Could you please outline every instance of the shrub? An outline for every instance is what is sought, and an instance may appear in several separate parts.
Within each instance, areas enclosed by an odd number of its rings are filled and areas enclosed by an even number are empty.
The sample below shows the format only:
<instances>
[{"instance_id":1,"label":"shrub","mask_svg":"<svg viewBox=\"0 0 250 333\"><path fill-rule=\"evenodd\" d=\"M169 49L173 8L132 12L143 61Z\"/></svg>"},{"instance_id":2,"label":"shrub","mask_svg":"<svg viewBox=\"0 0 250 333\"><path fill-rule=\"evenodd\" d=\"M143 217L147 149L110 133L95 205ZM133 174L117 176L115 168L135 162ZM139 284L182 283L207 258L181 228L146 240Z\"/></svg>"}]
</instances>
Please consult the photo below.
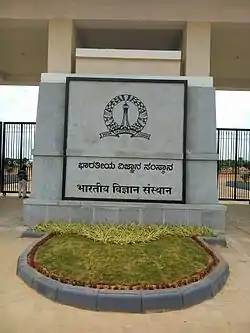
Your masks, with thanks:
<instances>
[{"instance_id":1,"label":"shrub","mask_svg":"<svg viewBox=\"0 0 250 333\"><path fill-rule=\"evenodd\" d=\"M142 225L134 223L124 225L122 224L97 224L75 223L51 222L46 223L42 223L32 229L35 231L42 232L47 232L64 235L70 235L75 234L84 236L89 239L106 243L125 244L145 243L151 241L160 239L169 236L189 237L196 236L216 236L213 230L207 227L176 225Z\"/></svg>"}]
</instances>

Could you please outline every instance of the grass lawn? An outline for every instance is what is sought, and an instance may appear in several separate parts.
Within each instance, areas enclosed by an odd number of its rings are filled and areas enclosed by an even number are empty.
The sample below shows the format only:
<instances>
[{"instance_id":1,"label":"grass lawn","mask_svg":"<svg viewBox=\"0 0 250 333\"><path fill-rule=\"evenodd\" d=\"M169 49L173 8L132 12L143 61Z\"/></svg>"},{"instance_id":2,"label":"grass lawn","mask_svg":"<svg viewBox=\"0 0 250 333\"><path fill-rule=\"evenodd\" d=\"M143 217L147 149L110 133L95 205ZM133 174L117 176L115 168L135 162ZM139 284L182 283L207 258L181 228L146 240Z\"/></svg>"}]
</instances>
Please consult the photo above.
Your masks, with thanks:
<instances>
[{"instance_id":1,"label":"grass lawn","mask_svg":"<svg viewBox=\"0 0 250 333\"><path fill-rule=\"evenodd\" d=\"M124 285L159 284L173 282L183 277L188 276L206 267L211 259L211 256L206 251L190 238L186 237L169 236L156 240L144 243L122 244L106 243L90 239L82 235L61 235L57 234L51 238L37 250L35 260L43 265L50 271L62 277L66 277L88 284L96 283L113 285L117 284Z\"/></svg>"}]
</instances>

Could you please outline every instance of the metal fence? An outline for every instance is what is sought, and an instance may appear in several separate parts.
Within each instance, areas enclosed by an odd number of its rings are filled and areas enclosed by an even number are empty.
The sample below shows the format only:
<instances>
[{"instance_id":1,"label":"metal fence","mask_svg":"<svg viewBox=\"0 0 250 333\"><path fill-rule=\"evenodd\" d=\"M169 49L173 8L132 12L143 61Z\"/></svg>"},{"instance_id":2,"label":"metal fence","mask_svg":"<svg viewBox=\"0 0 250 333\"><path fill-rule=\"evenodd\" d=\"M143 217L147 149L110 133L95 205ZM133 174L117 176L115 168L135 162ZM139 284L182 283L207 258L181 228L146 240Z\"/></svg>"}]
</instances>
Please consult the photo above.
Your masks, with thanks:
<instances>
[{"instance_id":1,"label":"metal fence","mask_svg":"<svg viewBox=\"0 0 250 333\"><path fill-rule=\"evenodd\" d=\"M17 174L21 163L25 163L28 175L27 192L30 193L31 189L32 168L33 162L32 152L34 145L35 130L36 124L34 123L21 123L8 122L4 123L0 123L0 154L1 158L0 167L0 190L4 195L7 193L18 193L18 181Z\"/></svg>"},{"instance_id":2,"label":"metal fence","mask_svg":"<svg viewBox=\"0 0 250 333\"><path fill-rule=\"evenodd\" d=\"M246 129L233 129L217 128L217 152L219 156L218 165L218 195L220 200L250 201L250 130ZM0 193L18 193L18 183L17 174L21 163L25 163L27 167L28 179L27 189L29 194L31 190L31 186L33 159L32 152L34 145L36 123L18 123L10 122L0 123Z\"/></svg>"},{"instance_id":3,"label":"metal fence","mask_svg":"<svg viewBox=\"0 0 250 333\"><path fill-rule=\"evenodd\" d=\"M231 129L217 128L217 152L219 156L218 165L218 191L219 199L222 200L250 201L250 130L246 129Z\"/></svg>"},{"instance_id":4,"label":"metal fence","mask_svg":"<svg viewBox=\"0 0 250 333\"><path fill-rule=\"evenodd\" d=\"M2 144L3 128L3 124L4 123L0 122L0 194L2 191L2 175L3 171L2 162Z\"/></svg>"}]
</instances>

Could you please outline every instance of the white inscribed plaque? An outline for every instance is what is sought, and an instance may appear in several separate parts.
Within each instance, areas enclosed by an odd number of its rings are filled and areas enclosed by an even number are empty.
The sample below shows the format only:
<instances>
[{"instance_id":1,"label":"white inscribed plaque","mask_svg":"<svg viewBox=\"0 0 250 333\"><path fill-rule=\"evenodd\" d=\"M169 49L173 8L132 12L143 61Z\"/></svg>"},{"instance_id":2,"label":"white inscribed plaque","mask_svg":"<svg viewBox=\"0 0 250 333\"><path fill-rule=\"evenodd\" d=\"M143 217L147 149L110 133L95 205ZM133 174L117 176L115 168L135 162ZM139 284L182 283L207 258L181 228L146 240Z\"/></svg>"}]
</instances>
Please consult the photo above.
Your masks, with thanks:
<instances>
[{"instance_id":1,"label":"white inscribed plaque","mask_svg":"<svg viewBox=\"0 0 250 333\"><path fill-rule=\"evenodd\" d=\"M183 134L185 105L185 92L186 86L184 81L150 80L107 80L72 78L68 85L67 125L66 148L64 152L66 159L65 188L64 199L86 199L145 200L149 201L182 202L183 198L183 152L184 138Z\"/></svg>"},{"instance_id":2,"label":"white inscribed plaque","mask_svg":"<svg viewBox=\"0 0 250 333\"><path fill-rule=\"evenodd\" d=\"M66 180L66 185L65 194L66 198L82 199L86 198L91 199L113 199L163 201L182 201L182 177L183 169L182 160L147 159L115 158L67 157Z\"/></svg>"},{"instance_id":3,"label":"white inscribed plaque","mask_svg":"<svg viewBox=\"0 0 250 333\"><path fill-rule=\"evenodd\" d=\"M166 153L176 155L183 153L183 137L185 85L179 81L158 83L148 81L142 82L122 82L74 81L70 82L69 91L67 136L67 150L76 156L86 156L133 157L156 158L166 157Z\"/></svg>"}]
</instances>

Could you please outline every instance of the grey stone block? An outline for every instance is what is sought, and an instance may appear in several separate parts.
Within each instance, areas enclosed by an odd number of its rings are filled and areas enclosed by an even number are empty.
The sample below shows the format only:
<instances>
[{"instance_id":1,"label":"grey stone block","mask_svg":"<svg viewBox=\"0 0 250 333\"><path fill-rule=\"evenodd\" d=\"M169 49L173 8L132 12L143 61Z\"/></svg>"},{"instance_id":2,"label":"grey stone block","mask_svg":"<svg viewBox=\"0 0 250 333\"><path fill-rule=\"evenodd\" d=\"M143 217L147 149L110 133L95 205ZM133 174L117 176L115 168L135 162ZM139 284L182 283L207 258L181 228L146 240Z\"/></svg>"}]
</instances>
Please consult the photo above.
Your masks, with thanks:
<instances>
[{"instance_id":1,"label":"grey stone block","mask_svg":"<svg viewBox=\"0 0 250 333\"><path fill-rule=\"evenodd\" d=\"M201 218L201 214L202 214L200 210L193 210L195 209L191 210L191 209L187 211L187 222L188 226L200 226L202 223Z\"/></svg>"},{"instance_id":2,"label":"grey stone block","mask_svg":"<svg viewBox=\"0 0 250 333\"><path fill-rule=\"evenodd\" d=\"M225 284L229 275L229 267L227 263L224 260L220 262L220 263L214 270L207 278L210 284L212 292L213 297L221 291Z\"/></svg>"},{"instance_id":3,"label":"grey stone block","mask_svg":"<svg viewBox=\"0 0 250 333\"><path fill-rule=\"evenodd\" d=\"M188 102L187 123L188 129L187 138L187 150L196 153L204 152L209 153L213 153L216 148L216 123L215 100L215 93L213 87L188 87Z\"/></svg>"},{"instance_id":4,"label":"grey stone block","mask_svg":"<svg viewBox=\"0 0 250 333\"><path fill-rule=\"evenodd\" d=\"M75 307L84 309L95 310L97 309L97 300L98 290L96 289L87 288L83 287L75 286L59 283L59 286L56 301L62 304L64 304Z\"/></svg>"},{"instance_id":5,"label":"grey stone block","mask_svg":"<svg viewBox=\"0 0 250 333\"><path fill-rule=\"evenodd\" d=\"M26 266L30 267L27 263L27 259L28 255L34 246L35 245L34 243L28 247L24 252L23 250L23 253L19 256L17 266L28 265Z\"/></svg>"},{"instance_id":6,"label":"grey stone block","mask_svg":"<svg viewBox=\"0 0 250 333\"><path fill-rule=\"evenodd\" d=\"M179 288L174 289L157 290L151 291L143 291L142 294L142 312L153 311L158 311L175 310L183 308L182 298L182 294L180 293Z\"/></svg>"},{"instance_id":7,"label":"grey stone block","mask_svg":"<svg viewBox=\"0 0 250 333\"><path fill-rule=\"evenodd\" d=\"M202 161L194 161L188 160L186 164L186 195L187 203L191 204L204 205L215 205L218 203L217 182L217 166L216 161L208 161L210 160ZM203 139L198 141L204 141Z\"/></svg>"},{"instance_id":8,"label":"grey stone block","mask_svg":"<svg viewBox=\"0 0 250 333\"><path fill-rule=\"evenodd\" d=\"M29 266L26 264L22 265L19 265L17 270L17 274L21 279L24 283L25 283L30 287L34 286L33 285L34 277L35 277L35 273L34 269Z\"/></svg>"},{"instance_id":9,"label":"grey stone block","mask_svg":"<svg viewBox=\"0 0 250 333\"><path fill-rule=\"evenodd\" d=\"M28 201L24 203L24 210L26 222L30 226L34 226L38 223L45 220L58 220L65 219L69 222L73 221L100 222L115 222L124 223L133 222L148 223L150 222L157 223L161 220L162 214L164 214L163 223L170 224L187 224L202 225L202 217L208 211L215 212L209 217L215 219L209 224L213 225L213 229L218 232L224 233L224 229L220 227L220 222L217 221L222 218L221 213L224 217L225 210L223 206L217 205L213 206L205 205L177 205L165 204L151 205L140 202L136 204L125 203L125 204L110 202L105 203L97 202L89 202L88 204L76 201L61 200L50 203L50 201L36 200L28 199ZM68 215L68 219L64 217Z\"/></svg>"},{"instance_id":10,"label":"grey stone block","mask_svg":"<svg viewBox=\"0 0 250 333\"><path fill-rule=\"evenodd\" d=\"M187 211L183 209L182 210L172 209L166 209L164 213L165 214L164 221L165 224L176 224L183 225L187 224Z\"/></svg>"},{"instance_id":11,"label":"grey stone block","mask_svg":"<svg viewBox=\"0 0 250 333\"><path fill-rule=\"evenodd\" d=\"M100 290L98 294L97 309L97 310L102 311L115 311L120 312L137 313L141 313L142 310L141 305L141 292L137 291L132 292L120 291L115 291L117 292L106 290Z\"/></svg>"},{"instance_id":12,"label":"grey stone block","mask_svg":"<svg viewBox=\"0 0 250 333\"><path fill-rule=\"evenodd\" d=\"M66 206L48 206L47 209L47 214L46 219L50 221L60 221L67 222L69 221L70 213L70 207Z\"/></svg>"},{"instance_id":13,"label":"grey stone block","mask_svg":"<svg viewBox=\"0 0 250 333\"><path fill-rule=\"evenodd\" d=\"M38 232L31 230L27 230L25 231L21 234L21 238L40 238L44 236L46 234L43 232Z\"/></svg>"},{"instance_id":14,"label":"grey stone block","mask_svg":"<svg viewBox=\"0 0 250 333\"><path fill-rule=\"evenodd\" d=\"M72 206L71 208L70 206L69 217L72 222L92 222L93 220L93 209L92 207L84 206Z\"/></svg>"},{"instance_id":15,"label":"grey stone block","mask_svg":"<svg viewBox=\"0 0 250 333\"><path fill-rule=\"evenodd\" d=\"M227 243L226 238L222 236L217 236L219 237L203 237L203 240L207 243L211 245L218 245L223 247L227 247Z\"/></svg>"},{"instance_id":16,"label":"grey stone block","mask_svg":"<svg viewBox=\"0 0 250 333\"><path fill-rule=\"evenodd\" d=\"M27 265L27 254L25 253L23 254L18 257L16 271L16 275L19 275L19 271L23 265L24 266Z\"/></svg>"},{"instance_id":17,"label":"grey stone block","mask_svg":"<svg viewBox=\"0 0 250 333\"><path fill-rule=\"evenodd\" d=\"M29 252L28 250L25 250L18 258L17 266L23 266L25 263L27 266L27 256Z\"/></svg>"},{"instance_id":18,"label":"grey stone block","mask_svg":"<svg viewBox=\"0 0 250 333\"><path fill-rule=\"evenodd\" d=\"M104 208L99 207L101 208L93 208L94 210L93 218L94 222L101 222L99 223L105 222L109 222L107 223L114 222L114 223L118 222L118 208L111 209L110 207Z\"/></svg>"},{"instance_id":19,"label":"grey stone block","mask_svg":"<svg viewBox=\"0 0 250 333\"><path fill-rule=\"evenodd\" d=\"M22 256L19 256L17 262L17 272L19 267L20 266L24 265L26 261L25 260Z\"/></svg>"},{"instance_id":20,"label":"grey stone block","mask_svg":"<svg viewBox=\"0 0 250 333\"><path fill-rule=\"evenodd\" d=\"M23 218L26 223L30 226L33 226L45 220L46 218L46 207L42 205L28 205L30 204L25 202L24 206L23 207Z\"/></svg>"},{"instance_id":21,"label":"grey stone block","mask_svg":"<svg viewBox=\"0 0 250 333\"><path fill-rule=\"evenodd\" d=\"M33 281L32 288L36 290L39 293L48 298L52 300L56 300L57 295L58 283L58 282L39 274L39 276L35 277Z\"/></svg>"},{"instance_id":22,"label":"grey stone block","mask_svg":"<svg viewBox=\"0 0 250 333\"><path fill-rule=\"evenodd\" d=\"M44 151L52 153L60 153L63 148L63 135L64 117L65 87L65 83L40 83L39 90L38 108L37 117L37 122L39 125L36 130L36 140L35 151Z\"/></svg>"},{"instance_id":23,"label":"grey stone block","mask_svg":"<svg viewBox=\"0 0 250 333\"><path fill-rule=\"evenodd\" d=\"M140 214L139 213L140 210L138 209L127 207L129 208L120 208L118 212L118 219L119 223L131 223L136 222L138 223L140 219L139 218Z\"/></svg>"},{"instance_id":24,"label":"grey stone block","mask_svg":"<svg viewBox=\"0 0 250 333\"><path fill-rule=\"evenodd\" d=\"M210 282L206 279L199 281L191 284L187 286L181 288L182 295L183 299L183 305L185 308L201 303L201 302L212 298L213 296Z\"/></svg>"},{"instance_id":25,"label":"grey stone block","mask_svg":"<svg viewBox=\"0 0 250 333\"><path fill-rule=\"evenodd\" d=\"M225 216L226 212L223 206L221 206L221 209L213 210L215 211L210 210L204 211L202 214L202 225L206 226L224 233L225 231Z\"/></svg>"},{"instance_id":26,"label":"grey stone block","mask_svg":"<svg viewBox=\"0 0 250 333\"><path fill-rule=\"evenodd\" d=\"M39 156L34 155L34 164L32 174L32 191L31 200L34 199L44 201L49 201L60 200L62 191L62 171L63 161L62 157L54 156L47 156L43 155Z\"/></svg>"},{"instance_id":27,"label":"grey stone block","mask_svg":"<svg viewBox=\"0 0 250 333\"><path fill-rule=\"evenodd\" d=\"M162 224L164 221L164 210L162 209L147 208L142 210L142 223L153 224Z\"/></svg>"}]
</instances>

